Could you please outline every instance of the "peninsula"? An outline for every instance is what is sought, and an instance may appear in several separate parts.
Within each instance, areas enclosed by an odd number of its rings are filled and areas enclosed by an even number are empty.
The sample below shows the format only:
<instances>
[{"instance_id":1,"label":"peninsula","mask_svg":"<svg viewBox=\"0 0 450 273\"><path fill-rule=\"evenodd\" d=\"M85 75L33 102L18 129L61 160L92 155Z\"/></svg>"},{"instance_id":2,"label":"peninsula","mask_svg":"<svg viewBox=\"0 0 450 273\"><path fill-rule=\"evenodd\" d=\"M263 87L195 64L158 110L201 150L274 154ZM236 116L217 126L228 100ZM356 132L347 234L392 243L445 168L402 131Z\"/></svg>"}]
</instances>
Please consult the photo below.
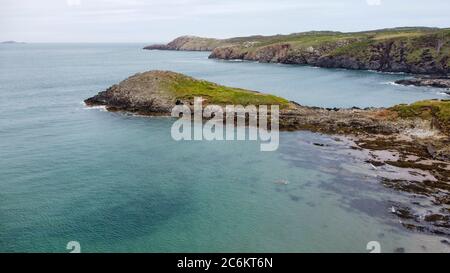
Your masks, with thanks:
<instances>
[{"instance_id":1,"label":"peninsula","mask_svg":"<svg viewBox=\"0 0 450 273\"><path fill-rule=\"evenodd\" d=\"M279 126L281 130L289 131L298 130L306 130L330 134L357 135L365 134L369 135L400 136L416 137L423 135L432 140L448 139L450 135L450 101L442 100L421 101L410 105L399 105L388 108L373 108L361 109L357 108L345 109L329 109L303 106L291 101L272 95L239 88L227 87L203 80L199 80L179 73L155 70L136 74L84 101L89 106L105 106L110 111L122 111L151 116L170 116L172 108L178 105L186 105L192 108L195 97L203 97L203 105L256 105L278 105L280 109L280 117ZM438 157L450 160L450 153L445 149L438 153Z\"/></svg>"}]
</instances>

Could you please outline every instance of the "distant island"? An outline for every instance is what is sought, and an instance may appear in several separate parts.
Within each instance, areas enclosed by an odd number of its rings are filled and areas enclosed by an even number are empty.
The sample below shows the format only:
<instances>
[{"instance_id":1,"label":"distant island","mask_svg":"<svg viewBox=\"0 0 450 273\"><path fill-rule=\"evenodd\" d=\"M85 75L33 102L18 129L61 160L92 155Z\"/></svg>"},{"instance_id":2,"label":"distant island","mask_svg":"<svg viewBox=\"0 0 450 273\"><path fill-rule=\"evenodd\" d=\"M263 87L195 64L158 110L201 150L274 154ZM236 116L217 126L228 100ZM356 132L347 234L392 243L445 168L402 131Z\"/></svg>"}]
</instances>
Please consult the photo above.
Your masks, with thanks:
<instances>
[{"instance_id":1,"label":"distant island","mask_svg":"<svg viewBox=\"0 0 450 273\"><path fill-rule=\"evenodd\" d=\"M402 72L416 74L424 74L446 76L450 73L450 28L441 29L437 28L413 27L398 28L346 33L342 32L316 31L297 33L285 35L240 37L225 39L204 38L192 36L182 36L167 44L159 44L143 47L148 50L178 50L211 51L210 58L229 60L234 59L256 61L267 63L299 64L330 68L340 68L362 70L370 70L386 72Z\"/></svg>"},{"instance_id":2,"label":"distant island","mask_svg":"<svg viewBox=\"0 0 450 273\"><path fill-rule=\"evenodd\" d=\"M4 41L0 43L2 44L25 44L25 42L19 42L11 40L9 41Z\"/></svg>"}]
</instances>

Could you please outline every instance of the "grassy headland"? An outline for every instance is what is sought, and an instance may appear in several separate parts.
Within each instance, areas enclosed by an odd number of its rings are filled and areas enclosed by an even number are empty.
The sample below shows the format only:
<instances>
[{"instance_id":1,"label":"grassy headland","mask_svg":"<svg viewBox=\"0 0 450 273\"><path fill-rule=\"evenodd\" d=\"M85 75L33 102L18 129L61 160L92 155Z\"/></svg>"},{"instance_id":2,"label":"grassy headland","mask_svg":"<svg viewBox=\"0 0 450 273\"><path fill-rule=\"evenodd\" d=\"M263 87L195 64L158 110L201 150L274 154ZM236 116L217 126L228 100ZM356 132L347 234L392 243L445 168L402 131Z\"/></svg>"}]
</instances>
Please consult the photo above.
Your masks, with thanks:
<instances>
[{"instance_id":1,"label":"grassy headland","mask_svg":"<svg viewBox=\"0 0 450 273\"><path fill-rule=\"evenodd\" d=\"M281 109L287 108L291 103L287 100L273 95L261 93L249 90L224 86L204 80L200 80L178 73L167 71L151 71L143 73L139 73L130 77L118 84L111 87L86 101L87 105L104 105L113 110L122 110L132 112L138 112L144 114L170 114L172 108L177 104L193 105L194 97L202 97L204 105L212 104L225 106L226 105L279 105Z\"/></svg>"}]
</instances>

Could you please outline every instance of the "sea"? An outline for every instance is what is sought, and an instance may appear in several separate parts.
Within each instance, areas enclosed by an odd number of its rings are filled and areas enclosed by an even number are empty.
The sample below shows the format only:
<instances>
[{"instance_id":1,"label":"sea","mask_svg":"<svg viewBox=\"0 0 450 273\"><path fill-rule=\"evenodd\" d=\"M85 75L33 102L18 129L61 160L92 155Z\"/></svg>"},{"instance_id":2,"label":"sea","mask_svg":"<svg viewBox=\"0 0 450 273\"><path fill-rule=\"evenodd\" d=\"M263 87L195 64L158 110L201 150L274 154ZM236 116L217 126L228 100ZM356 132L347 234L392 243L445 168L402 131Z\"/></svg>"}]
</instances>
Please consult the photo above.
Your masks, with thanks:
<instances>
[{"instance_id":1,"label":"sea","mask_svg":"<svg viewBox=\"0 0 450 273\"><path fill-rule=\"evenodd\" d=\"M142 51L143 44L31 44L0 44L0 252L70 252L69 242L76 242L84 252L370 252L374 241L381 252L450 252L443 236L409 231L392 211L393 204L410 201L410 195L383 187L376 170L350 147L350 143L337 137L308 132L281 132L279 150L262 153L259 141L175 141L171 136L172 117L145 117L86 107L82 101L136 73L157 69L174 71L221 84L275 94L304 105L324 107L384 107L431 98L450 98L438 89L395 85L394 81L410 75L336 69L326 69L304 66L216 60L208 59L209 52Z\"/></svg>"}]
</instances>

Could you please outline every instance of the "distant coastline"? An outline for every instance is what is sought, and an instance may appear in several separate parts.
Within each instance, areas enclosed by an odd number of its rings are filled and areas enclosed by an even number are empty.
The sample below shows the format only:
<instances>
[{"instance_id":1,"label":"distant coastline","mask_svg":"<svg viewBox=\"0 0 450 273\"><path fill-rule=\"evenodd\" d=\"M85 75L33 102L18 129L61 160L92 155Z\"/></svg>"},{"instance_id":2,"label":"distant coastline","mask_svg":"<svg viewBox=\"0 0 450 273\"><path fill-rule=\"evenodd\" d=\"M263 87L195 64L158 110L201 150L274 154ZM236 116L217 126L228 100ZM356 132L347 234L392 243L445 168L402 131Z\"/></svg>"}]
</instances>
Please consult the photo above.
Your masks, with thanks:
<instances>
[{"instance_id":1,"label":"distant coastline","mask_svg":"<svg viewBox=\"0 0 450 273\"><path fill-rule=\"evenodd\" d=\"M403 27L397 28L348 33L328 31L316 31L297 33L286 35L260 36L239 37L226 39L205 38L193 36L181 36L167 44L157 44L143 47L147 50L211 51L209 58L229 60L244 60L257 61L266 63L301 64L327 68L341 68L357 70L371 70L385 72L401 72L414 74L445 75L450 74L450 28Z\"/></svg>"},{"instance_id":2,"label":"distant coastline","mask_svg":"<svg viewBox=\"0 0 450 273\"><path fill-rule=\"evenodd\" d=\"M12 40L7 40L9 41L4 41L0 42L2 44L25 44L25 42L19 42Z\"/></svg>"}]
</instances>

